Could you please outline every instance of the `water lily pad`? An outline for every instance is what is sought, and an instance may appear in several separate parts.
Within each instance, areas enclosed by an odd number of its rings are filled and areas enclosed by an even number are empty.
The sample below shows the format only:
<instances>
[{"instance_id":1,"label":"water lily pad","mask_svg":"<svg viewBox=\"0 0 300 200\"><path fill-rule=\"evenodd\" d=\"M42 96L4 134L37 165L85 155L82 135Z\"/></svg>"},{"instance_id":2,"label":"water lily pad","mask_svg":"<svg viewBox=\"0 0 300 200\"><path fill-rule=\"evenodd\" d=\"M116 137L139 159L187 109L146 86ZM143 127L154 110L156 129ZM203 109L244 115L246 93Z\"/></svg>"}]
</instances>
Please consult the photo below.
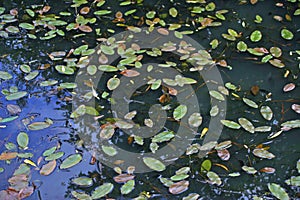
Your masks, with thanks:
<instances>
[{"instance_id":1,"label":"water lily pad","mask_svg":"<svg viewBox=\"0 0 300 200\"><path fill-rule=\"evenodd\" d=\"M272 109L268 106L263 106L260 108L260 112L261 114L265 119L270 121L272 119L273 115Z\"/></svg>"},{"instance_id":2,"label":"water lily pad","mask_svg":"<svg viewBox=\"0 0 300 200\"><path fill-rule=\"evenodd\" d=\"M21 92L16 92L8 95L6 96L6 100L17 100L26 96L27 94L27 92L23 91L19 91Z\"/></svg>"},{"instance_id":3,"label":"water lily pad","mask_svg":"<svg viewBox=\"0 0 300 200\"><path fill-rule=\"evenodd\" d=\"M253 154L258 157L263 158L271 159L275 158L275 155L271 153L264 149L260 148L257 148L253 150Z\"/></svg>"},{"instance_id":4,"label":"water lily pad","mask_svg":"<svg viewBox=\"0 0 300 200\"><path fill-rule=\"evenodd\" d=\"M286 39L287 40L292 40L294 36L292 32L289 30L285 28L281 30L281 34L282 38Z\"/></svg>"},{"instance_id":5,"label":"water lily pad","mask_svg":"<svg viewBox=\"0 0 300 200\"><path fill-rule=\"evenodd\" d=\"M250 40L253 42L257 42L261 40L262 39L262 35L261 31L257 30L256 30L252 32L250 36Z\"/></svg>"},{"instance_id":6,"label":"water lily pad","mask_svg":"<svg viewBox=\"0 0 300 200\"><path fill-rule=\"evenodd\" d=\"M115 186L111 183L104 183L103 185L96 187L94 191L92 193L92 199L99 199L105 196L111 192L112 192L112 191L114 187Z\"/></svg>"},{"instance_id":7,"label":"water lily pad","mask_svg":"<svg viewBox=\"0 0 300 200\"><path fill-rule=\"evenodd\" d=\"M125 195L123 194L128 194L133 190L135 185L135 181L134 180L130 180L128 181L122 186L120 190L121 190L121 194Z\"/></svg>"},{"instance_id":8,"label":"water lily pad","mask_svg":"<svg viewBox=\"0 0 300 200\"><path fill-rule=\"evenodd\" d=\"M171 140L175 136L173 132L169 131L164 131L156 135L152 138L152 142L157 143L159 143Z\"/></svg>"},{"instance_id":9,"label":"water lily pad","mask_svg":"<svg viewBox=\"0 0 300 200\"><path fill-rule=\"evenodd\" d=\"M13 76L9 73L4 71L0 71L0 79L7 80L11 79L12 77Z\"/></svg>"},{"instance_id":10,"label":"water lily pad","mask_svg":"<svg viewBox=\"0 0 300 200\"><path fill-rule=\"evenodd\" d=\"M87 187L92 185L93 183L93 179L88 177L80 177L72 179L72 183L79 186L83 186Z\"/></svg>"},{"instance_id":11,"label":"water lily pad","mask_svg":"<svg viewBox=\"0 0 300 200\"><path fill-rule=\"evenodd\" d=\"M218 186L222 184L222 182L219 176L214 172L210 171L207 173L207 177L209 178L209 182L208 180L209 183L218 185Z\"/></svg>"},{"instance_id":12,"label":"water lily pad","mask_svg":"<svg viewBox=\"0 0 300 200\"><path fill-rule=\"evenodd\" d=\"M202 117L200 113L194 113L188 118L188 122L191 127L196 127L196 128L200 126L202 123Z\"/></svg>"},{"instance_id":13,"label":"water lily pad","mask_svg":"<svg viewBox=\"0 0 300 200\"><path fill-rule=\"evenodd\" d=\"M275 183L268 183L268 188L273 195L277 198L281 200L288 200L290 199L286 191L279 185Z\"/></svg>"},{"instance_id":14,"label":"water lily pad","mask_svg":"<svg viewBox=\"0 0 300 200\"><path fill-rule=\"evenodd\" d=\"M251 133L254 133L255 129L254 131L254 127L253 125L248 119L244 118L239 118L238 121L241 126L247 131Z\"/></svg>"},{"instance_id":15,"label":"water lily pad","mask_svg":"<svg viewBox=\"0 0 300 200\"><path fill-rule=\"evenodd\" d=\"M164 171L166 168L166 166L160 161L154 158L150 157L143 157L143 162L151 169L157 171Z\"/></svg>"},{"instance_id":16,"label":"water lily pad","mask_svg":"<svg viewBox=\"0 0 300 200\"><path fill-rule=\"evenodd\" d=\"M253 101L247 98L243 98L243 102L249 106L253 108L258 108L258 105Z\"/></svg>"},{"instance_id":17,"label":"water lily pad","mask_svg":"<svg viewBox=\"0 0 300 200\"><path fill-rule=\"evenodd\" d=\"M17 142L19 146L20 147L24 149L25 148L26 148L29 142L29 138L27 134L28 133L22 132L20 132L17 137Z\"/></svg>"},{"instance_id":18,"label":"water lily pad","mask_svg":"<svg viewBox=\"0 0 300 200\"><path fill-rule=\"evenodd\" d=\"M53 160L49 162L48 163L43 165L40 171L40 174L45 176L49 175L53 172L56 167L57 162L55 161L57 160Z\"/></svg>"},{"instance_id":19,"label":"water lily pad","mask_svg":"<svg viewBox=\"0 0 300 200\"><path fill-rule=\"evenodd\" d=\"M176 107L173 113L173 116L175 120L179 120L181 119L186 115L187 111L187 106L185 105L178 105L180 106Z\"/></svg>"},{"instance_id":20,"label":"water lily pad","mask_svg":"<svg viewBox=\"0 0 300 200\"><path fill-rule=\"evenodd\" d=\"M0 155L0 160L10 160L16 158L18 153L16 152L2 152Z\"/></svg>"},{"instance_id":21,"label":"water lily pad","mask_svg":"<svg viewBox=\"0 0 300 200\"><path fill-rule=\"evenodd\" d=\"M74 166L79 163L82 159L82 156L79 154L74 154L68 157L64 160L63 161L60 166L60 169L66 169Z\"/></svg>"},{"instance_id":22,"label":"water lily pad","mask_svg":"<svg viewBox=\"0 0 300 200\"><path fill-rule=\"evenodd\" d=\"M221 120L220 122L225 126L229 128L235 129L239 129L241 126L237 123L233 121L227 120Z\"/></svg>"}]
</instances>

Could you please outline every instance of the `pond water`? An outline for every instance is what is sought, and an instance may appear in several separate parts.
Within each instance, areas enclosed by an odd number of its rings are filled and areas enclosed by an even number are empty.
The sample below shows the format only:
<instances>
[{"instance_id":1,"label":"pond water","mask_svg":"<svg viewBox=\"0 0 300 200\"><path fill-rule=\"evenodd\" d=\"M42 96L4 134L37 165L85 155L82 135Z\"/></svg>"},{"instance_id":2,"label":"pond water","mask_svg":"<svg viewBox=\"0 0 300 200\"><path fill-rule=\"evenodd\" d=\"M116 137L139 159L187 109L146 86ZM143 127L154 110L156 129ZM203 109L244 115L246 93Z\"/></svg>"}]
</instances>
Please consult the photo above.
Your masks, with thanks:
<instances>
[{"instance_id":1,"label":"pond water","mask_svg":"<svg viewBox=\"0 0 300 200\"><path fill-rule=\"evenodd\" d=\"M102 188L98 195L105 193L103 198L126 199L180 199L189 196L187 199L275 199L279 193L281 199L300 199L299 177L300 163L299 127L300 101L299 83L300 59L300 2L294 1L228 1L177 0L163 1L102 1L67 0L63 1L4 1L0 3L0 96L0 197L13 199L18 192L30 199L92 199L98 186L113 184L107 193ZM183 25L176 30L180 39L179 31L188 31L187 36L195 40L211 55L226 87L219 90L218 94L226 98L226 120L238 122L238 118L247 118L255 127L268 126L270 130L251 133L243 128L244 124L240 122L239 128L231 128L225 125L217 142L230 141L232 147L217 151L214 144L205 156L198 156L198 152L190 155L185 153L164 169L142 173L134 173L135 188L126 195L122 190L125 181L115 181L119 171L96 160L101 160L101 154L97 151L94 155L82 134L90 135L112 126L116 131L108 142L129 151L143 154L151 151L149 147L154 138L144 139L144 145L138 145L138 139L126 134L111 110L113 106L112 90L107 89L108 80L113 77L119 80L125 77L134 79L136 71L125 71L129 69L139 70L138 63L119 66L118 72L105 72L99 83L89 83L87 78L84 83L90 90L89 97L96 99L95 109L88 111L94 115L98 116L97 125L83 126L75 116L82 101L74 102L80 91L62 84L75 82L82 72L78 64L85 58L84 51L96 48L101 41L124 30L127 25L141 27L165 27L164 31L178 24ZM142 125L148 117L148 111L153 104L171 105L167 113L167 122L159 132L167 130L179 134L181 117L175 119L174 108L184 104L176 102L180 97L173 94L170 86L160 86L158 90L151 88L154 83L139 87L130 100L129 111L138 111L133 121ZM210 98L205 78L200 75L189 71L191 64L183 59L171 55L171 51L161 57L144 53L143 64L148 62L161 64L170 61L174 62L181 75L196 80L192 87L200 110L202 121L193 137L194 144L204 145L203 140L206 136L203 132L213 118L211 111L214 97ZM52 170L48 169L46 176L41 170L48 162L44 151L54 147L53 153L63 152L62 156L57 157ZM188 176L164 185L160 178L170 178L182 167L189 167ZM80 155L80 162L72 161L71 166L64 169L63 165L70 155ZM13 173L21 166L30 169L24 180ZM273 115L269 120L264 119L260 111L263 106L269 106ZM168 144L171 138L158 143L160 148L169 146L175 152L181 148ZM29 137L29 143L22 147L20 140L20 131ZM73 179L84 176L91 184L76 184ZM251 107L251 103L243 102L243 98L255 101L258 108ZM244 50L236 45L243 40L247 45ZM258 31L262 35L262 39L256 39L252 33ZM18 91L25 91L24 95L10 99ZM75 49L84 45L89 46L77 54ZM204 171L200 169L207 162L213 165ZM258 172L252 173L244 167L254 167ZM211 179L208 174L217 176L222 180ZM124 14L120 18L114 15L119 11ZM290 184L286 181L292 177L296 179ZM277 184L281 186L273 190L269 188ZM253 150L262 151L260 155L255 155ZM116 87L127 90L122 83ZM176 188L176 182L182 183L181 188ZM31 187L35 190L29 192L23 191ZM271 151L271 159L264 158ZM230 155L230 159L222 158L222 152L225 157ZM282 29L287 30L287 34L282 34ZM285 89L289 83L291 90ZM194 198L188 195L197 193ZM68 57L69 63L63 62ZM110 49L106 49L108 57ZM281 125L287 121L289 125ZM275 132L279 135L271 137ZM159 167L150 163L151 167ZM183 184L184 179L189 186ZM163 73L164 79L168 74ZM126 174L126 167L122 173ZM65 53L52 53L61 51Z\"/></svg>"}]
</instances>

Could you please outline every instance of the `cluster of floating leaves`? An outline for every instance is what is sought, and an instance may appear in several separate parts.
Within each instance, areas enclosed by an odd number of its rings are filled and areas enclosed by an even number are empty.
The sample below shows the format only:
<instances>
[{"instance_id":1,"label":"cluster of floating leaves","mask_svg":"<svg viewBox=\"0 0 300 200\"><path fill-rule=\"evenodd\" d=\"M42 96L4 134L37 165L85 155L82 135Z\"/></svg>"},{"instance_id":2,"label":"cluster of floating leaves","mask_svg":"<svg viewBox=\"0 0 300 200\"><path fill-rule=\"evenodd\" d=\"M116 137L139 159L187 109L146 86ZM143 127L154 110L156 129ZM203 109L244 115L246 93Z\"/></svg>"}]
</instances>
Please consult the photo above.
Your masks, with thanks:
<instances>
[{"instance_id":1,"label":"cluster of floating leaves","mask_svg":"<svg viewBox=\"0 0 300 200\"><path fill-rule=\"evenodd\" d=\"M162 56L164 52L171 52L178 50L173 44L166 44L162 49L142 50L136 44L127 49L104 37L115 32L114 28L108 28L104 31L99 28L95 28L94 24L109 20L118 28L122 28L135 32L141 29L137 26L146 25L151 32L155 27L159 27L158 32L163 36L169 35L170 31L174 31L175 36L180 39L185 35L192 35L202 30L220 26L227 20L226 16L230 10L217 10L217 5L212 2L208 3L203 0L186 0L190 19L182 20L181 7L175 4L165 10L165 14L150 9L141 14L139 6L143 4L143 0L131 1L125 0L120 2L120 6L127 9L124 13L118 11L114 13L104 0L98 0L91 3L84 0L73 0L70 6L77 16L71 22L68 18L74 14L66 10L54 15L54 9L49 5L31 5L22 10L23 15L21 18L18 9L5 10L4 6L0 8L0 37L7 38L16 36L33 40L51 40L58 37L64 38L68 33L75 39L95 34L100 42L105 41L107 45L101 44L99 53L99 66L90 65L86 67L87 72L91 77L98 71L114 74L106 83L107 89L100 95L93 84L87 81L91 89L83 98L87 100L94 98L100 98L110 100L110 93L120 86L120 75L130 78L140 76L139 72L134 69L142 67L143 54L154 57ZM17 138L16 144L10 142L5 144L6 150L0 154L0 160L9 163L12 159L21 158L22 163L9 180L10 188L1 191L0 196L4 199L9 197L21 199L31 195L35 189L29 185L31 167L39 171L42 176L50 175L58 166L57 160L65 157L58 167L62 170L69 168L77 164L83 159L79 153L67 156L58 145L44 151L42 155L36 162L32 160L33 154L28 152L29 138L27 132L19 132ZM252 96L243 94L240 86L227 82L224 87L220 85L217 90L209 90L209 95L217 101L223 101L227 98L243 102L250 111L262 116L263 120L258 123L244 116L234 119L221 120L222 124L233 131L240 131L251 134L266 133L266 140L273 140L291 129L300 128L300 119L282 121L279 128L269 123L276 118L272 106L272 93L266 94L265 99L257 101L251 98L261 93L258 86L251 88ZM246 21L242 21L242 30L227 29L227 33L222 33L220 39L212 39L210 43L212 52L220 47L221 43L229 43L233 45L237 53L252 55L251 59L261 64L268 63L282 71L285 77L290 79L282 88L284 93L296 92L299 86L296 82L297 74L286 58L287 53L277 41L267 48L260 44L267 36L262 29L251 29ZM86 57L96 52L89 44L82 44L66 51L58 49L52 52L48 52L49 59L54 62L54 66L46 65L34 70L29 63L19 63L18 70L24 74L24 82L38 81L40 87L55 87L59 90L77 88L76 82L63 82L54 79L42 80L38 78L41 72L51 67L61 74L70 76L75 74L78 69L86 66ZM188 77L177 76L172 79L151 79L147 82L151 90L162 89L163 93L159 99L160 104L169 103L171 98L176 96L178 92L174 87L194 84L198 81ZM160 182L168 188L169 193L176 195L183 193L189 189L189 179L193 171L188 165L180 168L170 177L159 176ZM0 128L5 130L6 124L17 119L22 111L18 104L10 103L28 97L28 91L20 91L15 85L1 91L9 103L6 108L10 115L6 117L0 118ZM231 158L230 147L235 145L233 141L227 140L219 142L215 141L202 145L195 143L186 150L186 156L192 156L203 150L210 150L210 154L215 154L225 163ZM242 172L233 171L226 164L214 163L207 157L196 170L201 174L206 183L222 188L223 179L213 170L213 166L220 167L226 171L228 177L240 176ZM100 137L106 139L112 138L117 128L127 129L132 128L132 124L125 121L133 119L137 114L137 110L126 114L124 120L105 121L101 128ZM134 165L125 172L115 167L116 176L112 179L117 183L123 184L120 189L121 195L128 195L135 187ZM82 192L72 191L73 198L82 199L98 199L106 196L114 190L114 184L107 182L95 188L90 194ZM174 130L167 130L159 133L151 138L150 150L154 153L159 147L160 143L171 141L175 136ZM269 146L258 144L254 147L243 146L259 159L276 159ZM33 121L34 117L21 119L28 131L42 130L51 126L54 122L48 118L41 122ZM79 105L77 109L71 114L71 118L78 118L86 114L101 118L99 109L83 105ZM277 199L289 199L287 192L278 183L268 183L268 189ZM161 172L165 171L166 166L156 158L143 157L144 164L154 171ZM269 166L258 169L254 166L243 165L242 170L246 173L252 175L262 173L274 173L276 169ZM296 35L296 31L284 26L277 32L284 41L293 42ZM186 115L188 107L182 104L173 108L172 117L175 121L179 121ZM81 187L88 187L94 184L94 179L87 177L72 178L72 183ZM201 127L203 116L197 112L189 116L188 122L190 127ZM199 61L198 68L191 68L190 71L199 71L208 61L210 56L205 50L203 53L207 58L195 54L195 59ZM184 54L179 60L184 61L191 59L190 52L193 48L182 42L180 52ZM107 65L109 56L116 54L123 56L118 66ZM4 82L13 79L13 73L5 71L0 71L0 80ZM102 149L108 156L115 156L118 152L112 147L103 145ZM293 176L284 183L288 185L299 187L299 176ZM290 21L300 15L300 8L295 8L291 16L286 13L285 20ZM222 67L232 68L223 58L215 57L215 63ZM299 59L300 50L294 49L289 52L290 59ZM128 138L141 146L145 143L142 138L133 135ZM295 113L300 114L300 103L291 103L290 107ZM209 112L211 117L217 116L221 110L215 105ZM182 199L198 199L202 195L195 193L190 193ZM176 63L168 61L159 67L178 67ZM264 20L261 16L255 15L254 23L263 24ZM135 199L146 199L152 196L147 193L143 193ZM208 127L203 127L199 134L201 139L208 131ZM284 17L274 14L273 19L283 23ZM149 127L153 127L153 120L145 119L144 124ZM260 3L254 0L250 0L251 4ZM300 170L300 165L298 160L297 165L298 173ZM288 5L297 1L289 0ZM284 7L279 2L276 7ZM248 2L240 0L241 4ZM148 65L148 71L153 70ZM258 196L253 199L263 199ZM173 19L178 19L175 24Z\"/></svg>"}]
</instances>

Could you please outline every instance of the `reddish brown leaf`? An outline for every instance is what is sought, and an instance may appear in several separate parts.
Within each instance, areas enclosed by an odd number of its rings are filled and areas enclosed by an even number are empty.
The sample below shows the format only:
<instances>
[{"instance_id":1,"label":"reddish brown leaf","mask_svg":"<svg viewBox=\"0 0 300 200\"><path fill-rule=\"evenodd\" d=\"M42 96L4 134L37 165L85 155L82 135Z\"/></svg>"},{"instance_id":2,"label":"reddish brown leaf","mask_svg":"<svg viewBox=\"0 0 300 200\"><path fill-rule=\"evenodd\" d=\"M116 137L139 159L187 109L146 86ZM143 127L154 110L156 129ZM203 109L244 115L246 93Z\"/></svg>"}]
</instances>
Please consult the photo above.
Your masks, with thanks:
<instances>
[{"instance_id":1,"label":"reddish brown leaf","mask_svg":"<svg viewBox=\"0 0 300 200\"><path fill-rule=\"evenodd\" d=\"M113 177L114 181L118 183L124 183L130 180L133 180L135 176L134 175L126 174L120 174L120 175Z\"/></svg>"},{"instance_id":2,"label":"reddish brown leaf","mask_svg":"<svg viewBox=\"0 0 300 200\"><path fill-rule=\"evenodd\" d=\"M57 163L56 160L53 160L47 163L48 164L43 165L40 171L40 174L43 175L47 176L47 175L51 174L54 170L56 166Z\"/></svg>"},{"instance_id":3,"label":"reddish brown leaf","mask_svg":"<svg viewBox=\"0 0 300 200\"><path fill-rule=\"evenodd\" d=\"M265 173L274 173L275 171L275 169L271 167L265 167L261 169L258 171Z\"/></svg>"},{"instance_id":4,"label":"reddish brown leaf","mask_svg":"<svg viewBox=\"0 0 300 200\"><path fill-rule=\"evenodd\" d=\"M0 160L9 160L13 159L17 156L17 152L3 152L0 156Z\"/></svg>"},{"instance_id":5,"label":"reddish brown leaf","mask_svg":"<svg viewBox=\"0 0 300 200\"><path fill-rule=\"evenodd\" d=\"M169 31L167 29L163 28L159 28L158 30L157 28L157 32L163 35L169 35Z\"/></svg>"},{"instance_id":6,"label":"reddish brown leaf","mask_svg":"<svg viewBox=\"0 0 300 200\"><path fill-rule=\"evenodd\" d=\"M79 25L79 30L83 31L84 32L92 32L93 30L90 26L86 25L81 25L80 27Z\"/></svg>"},{"instance_id":7,"label":"reddish brown leaf","mask_svg":"<svg viewBox=\"0 0 300 200\"><path fill-rule=\"evenodd\" d=\"M292 91L295 87L296 87L294 83L288 83L290 84L286 84L283 88L283 91L286 92Z\"/></svg>"},{"instance_id":8,"label":"reddish brown leaf","mask_svg":"<svg viewBox=\"0 0 300 200\"><path fill-rule=\"evenodd\" d=\"M184 181L180 181L171 185L169 188L169 192L172 194L178 194L182 193L188 189L189 183L188 181L182 180Z\"/></svg>"},{"instance_id":9,"label":"reddish brown leaf","mask_svg":"<svg viewBox=\"0 0 300 200\"><path fill-rule=\"evenodd\" d=\"M259 86L255 85L251 87L251 93L256 96L259 92L260 89Z\"/></svg>"},{"instance_id":10,"label":"reddish brown leaf","mask_svg":"<svg viewBox=\"0 0 300 200\"><path fill-rule=\"evenodd\" d=\"M124 70L119 74L121 74L127 77L135 77L140 75L141 74L137 71L133 70Z\"/></svg>"},{"instance_id":11,"label":"reddish brown leaf","mask_svg":"<svg viewBox=\"0 0 300 200\"><path fill-rule=\"evenodd\" d=\"M81 7L80 14L84 15L89 13L90 9L89 7L83 7L82 9Z\"/></svg>"},{"instance_id":12,"label":"reddish brown leaf","mask_svg":"<svg viewBox=\"0 0 300 200\"><path fill-rule=\"evenodd\" d=\"M18 10L15 8L10 10L10 14L14 16L18 15Z\"/></svg>"}]
</instances>

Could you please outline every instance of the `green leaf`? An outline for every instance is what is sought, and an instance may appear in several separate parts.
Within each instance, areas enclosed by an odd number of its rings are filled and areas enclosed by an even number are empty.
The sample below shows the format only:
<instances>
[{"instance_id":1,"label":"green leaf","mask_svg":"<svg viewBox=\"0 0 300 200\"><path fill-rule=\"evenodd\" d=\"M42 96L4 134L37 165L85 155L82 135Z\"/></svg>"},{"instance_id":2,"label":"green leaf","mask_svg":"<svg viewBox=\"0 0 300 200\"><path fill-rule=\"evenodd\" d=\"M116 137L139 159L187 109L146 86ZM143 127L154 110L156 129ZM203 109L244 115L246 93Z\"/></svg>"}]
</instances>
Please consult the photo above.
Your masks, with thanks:
<instances>
[{"instance_id":1,"label":"green leaf","mask_svg":"<svg viewBox=\"0 0 300 200\"><path fill-rule=\"evenodd\" d=\"M240 127L241 126L237 123L233 121L227 120L221 120L220 122L225 126L229 128L235 129L239 129Z\"/></svg>"},{"instance_id":2,"label":"green leaf","mask_svg":"<svg viewBox=\"0 0 300 200\"><path fill-rule=\"evenodd\" d=\"M209 178L209 183L218 185L218 186L222 184L222 182L219 176L214 172L210 171L207 173L207 177Z\"/></svg>"},{"instance_id":3,"label":"green leaf","mask_svg":"<svg viewBox=\"0 0 300 200\"><path fill-rule=\"evenodd\" d=\"M90 186L93 184L93 179L88 177L80 177L72 179L72 183L77 185L80 186L87 186L85 187Z\"/></svg>"},{"instance_id":4,"label":"green leaf","mask_svg":"<svg viewBox=\"0 0 300 200\"><path fill-rule=\"evenodd\" d=\"M33 123L28 125L28 129L31 130L40 130L48 128L51 124L50 124L47 122L33 122Z\"/></svg>"},{"instance_id":5,"label":"green leaf","mask_svg":"<svg viewBox=\"0 0 300 200\"><path fill-rule=\"evenodd\" d=\"M178 14L178 12L176 8L173 7L169 9L169 14L173 17L175 18Z\"/></svg>"},{"instance_id":6,"label":"green leaf","mask_svg":"<svg viewBox=\"0 0 300 200\"><path fill-rule=\"evenodd\" d=\"M272 119L273 115L273 113L270 107L268 106L263 106L260 108L260 112L264 119L265 119L269 121Z\"/></svg>"},{"instance_id":7,"label":"green leaf","mask_svg":"<svg viewBox=\"0 0 300 200\"><path fill-rule=\"evenodd\" d=\"M261 158L271 159L275 158L275 155L271 153L264 149L258 148L257 148L253 150L253 154L258 157Z\"/></svg>"},{"instance_id":8,"label":"green leaf","mask_svg":"<svg viewBox=\"0 0 300 200\"><path fill-rule=\"evenodd\" d=\"M48 86L52 86L58 83L58 81L56 80L50 80L46 81L42 81L40 84L40 86L44 87Z\"/></svg>"},{"instance_id":9,"label":"green leaf","mask_svg":"<svg viewBox=\"0 0 300 200\"><path fill-rule=\"evenodd\" d=\"M26 148L27 147L29 142L29 138L27 134L28 133L22 132L20 132L17 137L17 142L19 146L19 147L24 148Z\"/></svg>"},{"instance_id":10,"label":"green leaf","mask_svg":"<svg viewBox=\"0 0 300 200\"><path fill-rule=\"evenodd\" d=\"M100 16L109 14L113 11L107 10L101 10L94 12L95 15L99 15Z\"/></svg>"},{"instance_id":11,"label":"green leaf","mask_svg":"<svg viewBox=\"0 0 300 200\"><path fill-rule=\"evenodd\" d=\"M209 160L207 159L203 161L201 165L201 170L200 171L202 172L206 172L210 171L210 170L212 166L212 162Z\"/></svg>"},{"instance_id":12,"label":"green leaf","mask_svg":"<svg viewBox=\"0 0 300 200\"><path fill-rule=\"evenodd\" d=\"M104 183L103 185L96 187L94 191L93 190L91 197L92 195L92 199L99 199L105 196L111 192L113 190L114 186L112 183Z\"/></svg>"},{"instance_id":13,"label":"green leaf","mask_svg":"<svg viewBox=\"0 0 300 200\"><path fill-rule=\"evenodd\" d=\"M87 67L87 71L89 75L95 75L97 71L97 67L94 65L90 65Z\"/></svg>"},{"instance_id":14,"label":"green leaf","mask_svg":"<svg viewBox=\"0 0 300 200\"><path fill-rule=\"evenodd\" d=\"M176 108L175 109L173 113L173 116L175 120L179 120L181 119L186 115L187 111L187 106L185 105L180 105Z\"/></svg>"},{"instance_id":15,"label":"green leaf","mask_svg":"<svg viewBox=\"0 0 300 200\"><path fill-rule=\"evenodd\" d=\"M281 200L288 200L290 199L286 191L279 185L275 183L268 183L268 188L273 195L277 198Z\"/></svg>"},{"instance_id":16,"label":"green leaf","mask_svg":"<svg viewBox=\"0 0 300 200\"><path fill-rule=\"evenodd\" d=\"M293 128L300 128L300 120L289 120L291 121L287 121L281 124L282 127Z\"/></svg>"},{"instance_id":17,"label":"green leaf","mask_svg":"<svg viewBox=\"0 0 300 200\"><path fill-rule=\"evenodd\" d=\"M126 182L121 188L121 194L125 195L123 194L128 194L133 190L135 185L135 181L134 180L130 180Z\"/></svg>"},{"instance_id":18,"label":"green leaf","mask_svg":"<svg viewBox=\"0 0 300 200\"><path fill-rule=\"evenodd\" d=\"M159 143L171 140L175 136L173 132L169 131L165 131L163 132L162 132L156 135L152 138L152 142L157 143Z\"/></svg>"},{"instance_id":19,"label":"green leaf","mask_svg":"<svg viewBox=\"0 0 300 200\"><path fill-rule=\"evenodd\" d=\"M39 71L36 70L31 72L26 76L23 78L27 81L29 81L35 78L39 75Z\"/></svg>"},{"instance_id":20,"label":"green leaf","mask_svg":"<svg viewBox=\"0 0 300 200\"><path fill-rule=\"evenodd\" d=\"M282 38L286 39L287 40L292 40L294 36L292 32L289 30L285 28L281 30L281 34Z\"/></svg>"},{"instance_id":21,"label":"green leaf","mask_svg":"<svg viewBox=\"0 0 300 200\"><path fill-rule=\"evenodd\" d=\"M0 71L0 79L7 80L8 80L12 78L12 75L7 72L3 71Z\"/></svg>"},{"instance_id":22,"label":"green leaf","mask_svg":"<svg viewBox=\"0 0 300 200\"><path fill-rule=\"evenodd\" d=\"M202 117L200 113L194 113L189 117L188 122L191 127L195 127L195 128L199 127L202 123Z\"/></svg>"},{"instance_id":23,"label":"green leaf","mask_svg":"<svg viewBox=\"0 0 300 200\"><path fill-rule=\"evenodd\" d=\"M258 108L258 105L253 101L247 98L244 98L242 99L244 103L253 108Z\"/></svg>"},{"instance_id":24,"label":"green leaf","mask_svg":"<svg viewBox=\"0 0 300 200\"><path fill-rule=\"evenodd\" d=\"M3 118L1 119L0 117L0 123L6 123L14 120L18 118L20 116L12 116L14 117Z\"/></svg>"},{"instance_id":25,"label":"green leaf","mask_svg":"<svg viewBox=\"0 0 300 200\"><path fill-rule=\"evenodd\" d=\"M150 157L143 157L143 161L150 169L161 172L162 170L163 172L166 168L166 166L160 161L154 158Z\"/></svg>"},{"instance_id":26,"label":"green leaf","mask_svg":"<svg viewBox=\"0 0 300 200\"><path fill-rule=\"evenodd\" d=\"M27 92L23 91L19 91L21 92L16 92L8 95L6 96L6 100L17 100L26 96L27 94Z\"/></svg>"},{"instance_id":27,"label":"green leaf","mask_svg":"<svg viewBox=\"0 0 300 200\"><path fill-rule=\"evenodd\" d=\"M249 174L253 174L257 173L257 170L255 168L247 166L243 166L242 169Z\"/></svg>"},{"instance_id":28,"label":"green leaf","mask_svg":"<svg viewBox=\"0 0 300 200\"><path fill-rule=\"evenodd\" d=\"M53 147L52 147L44 151L42 155L46 157L47 156L51 155L52 154L56 151L57 147L55 146Z\"/></svg>"},{"instance_id":29,"label":"green leaf","mask_svg":"<svg viewBox=\"0 0 300 200\"><path fill-rule=\"evenodd\" d=\"M64 160L63 161L60 166L60 169L66 169L74 166L79 163L82 159L82 156L79 154L74 154L68 157Z\"/></svg>"},{"instance_id":30,"label":"green leaf","mask_svg":"<svg viewBox=\"0 0 300 200\"><path fill-rule=\"evenodd\" d=\"M219 92L214 90L210 90L209 92L210 96L218 100L223 101L225 100L225 97Z\"/></svg>"},{"instance_id":31,"label":"green leaf","mask_svg":"<svg viewBox=\"0 0 300 200\"><path fill-rule=\"evenodd\" d=\"M118 68L114 66L108 65L99 65L98 68L100 71L109 72L114 72L118 71Z\"/></svg>"},{"instance_id":32,"label":"green leaf","mask_svg":"<svg viewBox=\"0 0 300 200\"><path fill-rule=\"evenodd\" d=\"M246 43L242 41L239 41L237 44L237 49L242 52L245 52L246 51L248 47Z\"/></svg>"},{"instance_id":33,"label":"green leaf","mask_svg":"<svg viewBox=\"0 0 300 200\"><path fill-rule=\"evenodd\" d=\"M261 40L262 38L262 33L258 30L256 30L252 32L250 36L250 40L253 42L257 42Z\"/></svg>"},{"instance_id":34,"label":"green leaf","mask_svg":"<svg viewBox=\"0 0 300 200\"><path fill-rule=\"evenodd\" d=\"M92 200L92 197L87 194L83 192L71 191L71 195L72 194L74 198L82 200Z\"/></svg>"},{"instance_id":35,"label":"green leaf","mask_svg":"<svg viewBox=\"0 0 300 200\"><path fill-rule=\"evenodd\" d=\"M35 29L35 26L29 23L21 23L20 22L19 27L29 30L31 30Z\"/></svg>"},{"instance_id":36,"label":"green leaf","mask_svg":"<svg viewBox=\"0 0 300 200\"><path fill-rule=\"evenodd\" d=\"M117 153L117 151L114 147L108 146L101 145L103 146L101 147L104 153L110 156L115 156Z\"/></svg>"},{"instance_id":37,"label":"green leaf","mask_svg":"<svg viewBox=\"0 0 300 200\"><path fill-rule=\"evenodd\" d=\"M115 77L111 78L110 78L107 83L107 88L110 90L115 90L120 84L120 79Z\"/></svg>"},{"instance_id":38,"label":"green leaf","mask_svg":"<svg viewBox=\"0 0 300 200\"><path fill-rule=\"evenodd\" d=\"M254 133L255 131L255 127L253 125L248 119L244 118L239 118L238 121L241 126L247 131L251 133Z\"/></svg>"},{"instance_id":39,"label":"green leaf","mask_svg":"<svg viewBox=\"0 0 300 200\"><path fill-rule=\"evenodd\" d=\"M60 65L56 65L55 68L59 73L67 75L71 75L74 74L74 69L72 67L68 66Z\"/></svg>"},{"instance_id":40,"label":"green leaf","mask_svg":"<svg viewBox=\"0 0 300 200\"><path fill-rule=\"evenodd\" d=\"M61 88L69 89L73 89L77 87L77 84L76 83L68 82L64 82L66 83L62 83L58 86Z\"/></svg>"},{"instance_id":41,"label":"green leaf","mask_svg":"<svg viewBox=\"0 0 300 200\"><path fill-rule=\"evenodd\" d=\"M62 152L58 152L54 153L49 155L50 156L45 157L45 160L48 161L55 160L60 158L66 153Z\"/></svg>"}]
</instances>

